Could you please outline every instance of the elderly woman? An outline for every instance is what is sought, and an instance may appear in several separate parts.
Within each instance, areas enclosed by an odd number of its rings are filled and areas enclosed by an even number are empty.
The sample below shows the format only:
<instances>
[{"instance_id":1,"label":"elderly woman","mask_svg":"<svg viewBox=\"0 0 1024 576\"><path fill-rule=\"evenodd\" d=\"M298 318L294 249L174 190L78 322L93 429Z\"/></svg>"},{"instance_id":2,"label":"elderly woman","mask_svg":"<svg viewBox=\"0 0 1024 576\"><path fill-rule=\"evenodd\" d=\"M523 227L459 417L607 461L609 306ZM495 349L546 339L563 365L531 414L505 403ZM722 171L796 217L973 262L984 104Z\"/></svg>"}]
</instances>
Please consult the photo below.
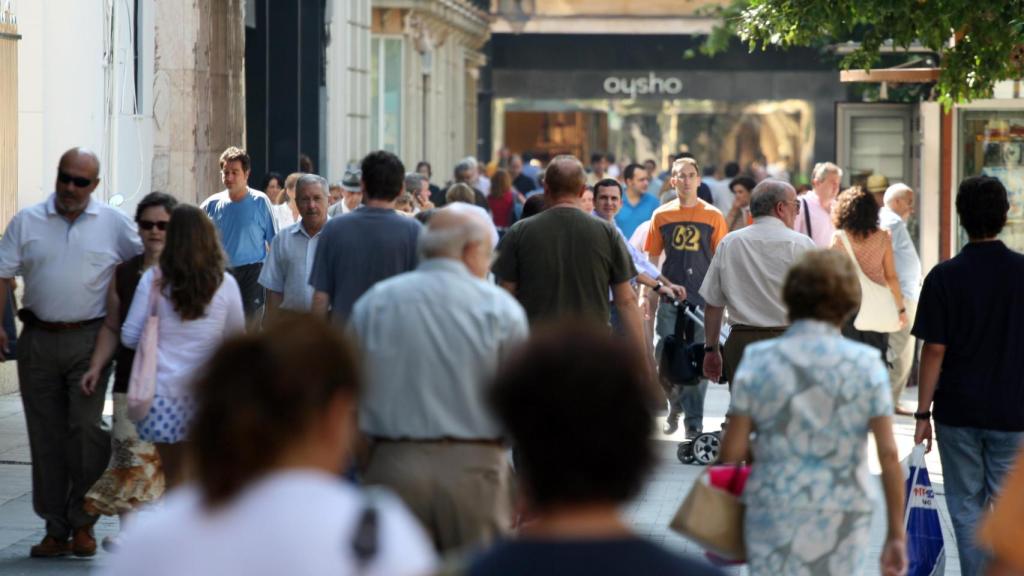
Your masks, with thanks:
<instances>
[{"instance_id":1,"label":"elderly woman","mask_svg":"<svg viewBox=\"0 0 1024 576\"><path fill-rule=\"evenodd\" d=\"M907 322L906 312L894 262L893 247L890 231L879 228L879 206L872 194L858 187L852 187L842 192L837 198L833 207L833 221L836 231L832 240L831 248L845 254L847 250L844 239L848 242L855 258L855 263L872 282L889 288L899 312L899 324L904 327ZM854 327L852 317L843 328L843 335L877 348L885 359L888 347L888 333L858 330Z\"/></svg>"},{"instance_id":2,"label":"elderly woman","mask_svg":"<svg viewBox=\"0 0 1024 576\"><path fill-rule=\"evenodd\" d=\"M902 478L891 421L892 403L886 368L874 349L843 337L839 328L858 307L860 292L858 277L848 256L832 251L813 251L804 255L789 271L782 292L792 326L779 338L747 346L734 380L728 426L721 455L724 462L739 462L752 450L753 468L742 498L746 506L744 529L750 576L799 574L838 575L858 574L868 542L872 513L866 450L868 431L875 435L888 515L888 532L881 556L882 574L902 574L906 567Z\"/></svg>"}]
</instances>

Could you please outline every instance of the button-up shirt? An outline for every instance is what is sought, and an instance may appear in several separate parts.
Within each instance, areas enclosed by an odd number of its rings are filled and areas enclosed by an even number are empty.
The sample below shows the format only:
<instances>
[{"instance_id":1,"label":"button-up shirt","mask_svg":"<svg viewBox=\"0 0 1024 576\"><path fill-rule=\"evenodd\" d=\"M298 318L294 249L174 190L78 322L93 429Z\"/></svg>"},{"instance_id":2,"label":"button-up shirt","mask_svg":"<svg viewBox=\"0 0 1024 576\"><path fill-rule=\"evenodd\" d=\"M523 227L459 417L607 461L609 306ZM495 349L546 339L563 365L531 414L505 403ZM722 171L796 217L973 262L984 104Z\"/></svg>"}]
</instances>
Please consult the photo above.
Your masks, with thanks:
<instances>
[{"instance_id":1,"label":"button-up shirt","mask_svg":"<svg viewBox=\"0 0 1024 576\"><path fill-rule=\"evenodd\" d=\"M360 401L359 422L361 429L368 435L393 439L494 439L501 436L501 429L486 406L485 391L500 362L528 336L526 313L515 299L505 291L472 275L462 262L445 258L434 258L421 263L416 270L379 282L357 301L350 317L350 327L361 347L367 379Z\"/></svg>"},{"instance_id":2,"label":"button-up shirt","mask_svg":"<svg viewBox=\"0 0 1024 576\"><path fill-rule=\"evenodd\" d=\"M811 237L816 245L820 248L826 249L830 247L835 229L833 224L830 212L822 207L818 195L812 191L802 196L798 199L801 204L801 212L797 215L794 225L794 230L803 234L808 235L806 224L809 215L811 229Z\"/></svg>"},{"instance_id":3,"label":"button-up shirt","mask_svg":"<svg viewBox=\"0 0 1024 576\"><path fill-rule=\"evenodd\" d=\"M921 262L904 220L897 214L886 206L880 209L879 216L881 227L891 232L893 248L894 262L903 298L907 300L917 301L919 299L922 276Z\"/></svg>"},{"instance_id":4,"label":"button-up shirt","mask_svg":"<svg viewBox=\"0 0 1024 576\"><path fill-rule=\"evenodd\" d=\"M787 272L801 255L816 247L809 237L789 229L781 220L772 216L762 216L755 219L754 224L726 235L720 243L699 292L709 305L728 308L730 324L758 327L779 327L788 325L787 309L782 299L782 289Z\"/></svg>"},{"instance_id":5,"label":"button-up shirt","mask_svg":"<svg viewBox=\"0 0 1024 576\"><path fill-rule=\"evenodd\" d=\"M23 275L25 285L23 305L44 322L76 322L106 316L106 292L116 264L142 252L142 245L134 223L128 216L94 199L75 220L69 221L57 212L54 194L45 201L21 210L14 216L0 240L0 279Z\"/></svg>"},{"instance_id":6,"label":"button-up shirt","mask_svg":"<svg viewBox=\"0 0 1024 576\"><path fill-rule=\"evenodd\" d=\"M282 293L283 299L280 307L287 310L307 311L311 309L314 289L308 282L322 228L311 238L301 221L286 228L272 240L270 252L259 276L259 283L267 289L276 292Z\"/></svg>"}]
</instances>

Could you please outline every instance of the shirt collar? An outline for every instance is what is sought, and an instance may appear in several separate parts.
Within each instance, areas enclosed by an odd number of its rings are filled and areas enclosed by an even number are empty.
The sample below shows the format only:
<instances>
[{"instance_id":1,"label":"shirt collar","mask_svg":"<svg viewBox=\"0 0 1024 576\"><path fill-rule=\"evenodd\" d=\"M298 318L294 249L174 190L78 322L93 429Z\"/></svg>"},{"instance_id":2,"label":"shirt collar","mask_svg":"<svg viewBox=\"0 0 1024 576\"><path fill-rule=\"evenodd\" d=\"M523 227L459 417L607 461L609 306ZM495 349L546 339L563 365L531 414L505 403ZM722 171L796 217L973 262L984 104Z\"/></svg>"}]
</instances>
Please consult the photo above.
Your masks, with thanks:
<instances>
[{"instance_id":1,"label":"shirt collar","mask_svg":"<svg viewBox=\"0 0 1024 576\"><path fill-rule=\"evenodd\" d=\"M774 216L768 215L760 216L754 218L754 224L768 226L788 228L783 221L778 218Z\"/></svg>"},{"instance_id":2,"label":"shirt collar","mask_svg":"<svg viewBox=\"0 0 1024 576\"><path fill-rule=\"evenodd\" d=\"M326 221L321 227L317 234L310 236L307 231L304 227L301 219L290 227L292 228L291 232L294 236L300 234L308 238L312 239L318 237L323 231ZM327 220L330 220L329 216Z\"/></svg>"},{"instance_id":3,"label":"shirt collar","mask_svg":"<svg viewBox=\"0 0 1024 576\"><path fill-rule=\"evenodd\" d=\"M435 271L452 272L472 276L465 264L460 261L451 258L443 257L436 257L423 260L416 269L423 271Z\"/></svg>"},{"instance_id":4,"label":"shirt collar","mask_svg":"<svg viewBox=\"0 0 1024 576\"><path fill-rule=\"evenodd\" d=\"M840 334L840 328L832 324L820 320L810 319L802 319L794 322L786 332L785 336L834 336Z\"/></svg>"},{"instance_id":5,"label":"shirt collar","mask_svg":"<svg viewBox=\"0 0 1024 576\"><path fill-rule=\"evenodd\" d=\"M47 216L60 216L59 212L57 211L55 201L56 197L56 193L51 193L46 203L46 210ZM99 203L90 195L89 202L83 212L91 215L95 215L99 213L100 209Z\"/></svg>"}]
</instances>

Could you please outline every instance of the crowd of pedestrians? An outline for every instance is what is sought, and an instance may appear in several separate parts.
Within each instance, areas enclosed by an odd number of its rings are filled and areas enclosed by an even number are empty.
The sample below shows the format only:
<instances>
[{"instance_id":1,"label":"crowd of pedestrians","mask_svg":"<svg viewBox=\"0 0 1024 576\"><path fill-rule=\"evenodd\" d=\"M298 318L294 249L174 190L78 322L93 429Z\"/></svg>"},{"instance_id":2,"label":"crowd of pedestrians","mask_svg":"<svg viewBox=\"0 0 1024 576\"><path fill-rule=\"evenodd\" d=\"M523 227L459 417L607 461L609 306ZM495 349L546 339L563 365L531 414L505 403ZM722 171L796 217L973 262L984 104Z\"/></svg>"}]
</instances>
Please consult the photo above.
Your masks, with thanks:
<instances>
[{"instance_id":1,"label":"crowd of pedestrians","mask_svg":"<svg viewBox=\"0 0 1024 576\"><path fill-rule=\"evenodd\" d=\"M1013 349L1024 337L1014 320L1024 309L1024 259L997 240L1010 206L998 180L970 177L959 186L956 209L970 241L961 254L935 267L925 279L908 227L916 195L907 185L875 182L841 191L842 169L827 161L816 166L803 196L789 182L726 164L722 180L690 154L675 155L661 174L655 160L623 166L598 153L587 168L574 156L556 156L541 170L536 159L503 149L492 164L462 158L444 188L431 182L432 166L421 161L414 172L390 152L371 152L334 184L311 171L267 174L261 191L252 188L248 153L232 146L219 159L224 188L194 207L157 191L139 201L134 220L90 197L100 179L99 157L76 147L60 158L53 196L17 213L0 240L0 290L24 282L17 361L32 454L34 511L46 522L46 537L30 551L34 557L93 556L96 515L121 515L123 532L103 545L115 553L104 568L109 574L720 574L704 561L683 558L632 533L620 508L639 492L655 460L651 437L659 405L667 407L663 432L691 439L703 432L706 387L727 382L732 396L721 459L753 464L743 499L750 574L856 574L865 560L872 506L867 487L867 435L875 436L889 528L879 560L884 575L906 570L903 484L893 430L893 413L917 418L916 440L931 445L932 409L963 574L981 574L985 565L1024 569L1005 529L1022 499L1019 469L999 494L1024 441L1024 356ZM137 358L155 357L155 390L142 417L129 419ZM664 374L665 349L703 349L695 377L683 383ZM918 356L920 379L916 412L898 405ZM111 372L115 405L112 440L101 422ZM997 495L1000 512L983 519Z\"/></svg>"}]
</instances>

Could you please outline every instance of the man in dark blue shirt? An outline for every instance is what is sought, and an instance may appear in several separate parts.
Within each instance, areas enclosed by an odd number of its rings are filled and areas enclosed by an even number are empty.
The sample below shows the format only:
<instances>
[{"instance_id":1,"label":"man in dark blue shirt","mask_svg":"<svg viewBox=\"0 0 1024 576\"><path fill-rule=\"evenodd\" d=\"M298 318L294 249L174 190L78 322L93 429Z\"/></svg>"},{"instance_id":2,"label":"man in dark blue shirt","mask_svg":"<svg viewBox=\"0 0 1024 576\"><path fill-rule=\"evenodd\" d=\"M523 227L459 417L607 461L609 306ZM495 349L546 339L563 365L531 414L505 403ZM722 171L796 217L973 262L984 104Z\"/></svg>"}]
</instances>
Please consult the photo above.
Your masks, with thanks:
<instances>
[{"instance_id":1,"label":"man in dark blue shirt","mask_svg":"<svg viewBox=\"0 0 1024 576\"><path fill-rule=\"evenodd\" d=\"M956 536L962 574L980 574L986 562L984 553L975 545L976 524L996 493L1024 440L1024 306L1024 256L1010 249L997 238L1006 223L1009 206L1005 188L998 179L987 177L970 177L960 184L955 206L970 241L958 255L934 268L924 280L913 335L925 342L921 356L919 395L915 441L931 445L933 400L939 452L943 468L947 503Z\"/></svg>"}]
</instances>

